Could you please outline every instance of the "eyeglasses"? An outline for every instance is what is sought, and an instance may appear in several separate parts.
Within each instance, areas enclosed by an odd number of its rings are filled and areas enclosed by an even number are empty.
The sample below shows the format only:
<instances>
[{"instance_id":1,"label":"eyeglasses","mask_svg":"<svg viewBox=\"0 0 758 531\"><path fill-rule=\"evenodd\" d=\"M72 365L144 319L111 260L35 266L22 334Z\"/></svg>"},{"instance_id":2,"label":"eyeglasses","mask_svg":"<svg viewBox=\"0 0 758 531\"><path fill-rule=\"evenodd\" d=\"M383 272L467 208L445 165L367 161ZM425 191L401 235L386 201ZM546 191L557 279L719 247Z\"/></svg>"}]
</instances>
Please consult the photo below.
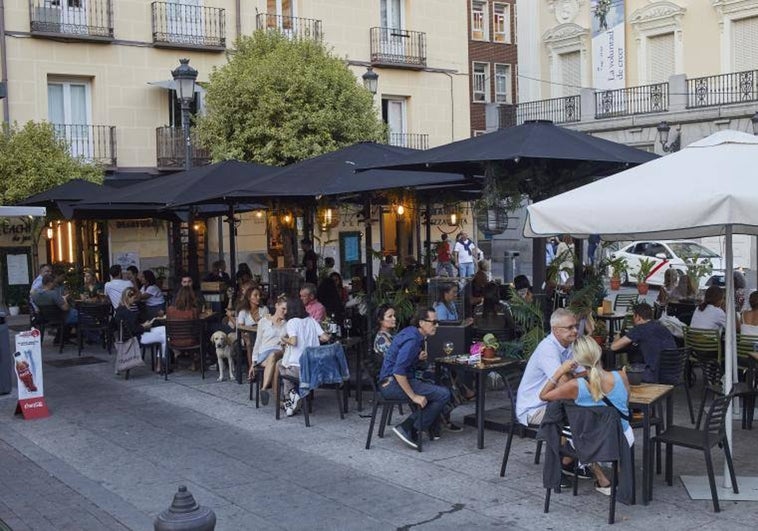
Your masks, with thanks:
<instances>
[{"instance_id":1,"label":"eyeglasses","mask_svg":"<svg viewBox=\"0 0 758 531\"><path fill-rule=\"evenodd\" d=\"M439 320L433 320L425 319L421 319L421 321L424 321L429 323L435 326L439 326L440 322Z\"/></svg>"},{"instance_id":2,"label":"eyeglasses","mask_svg":"<svg viewBox=\"0 0 758 531\"><path fill-rule=\"evenodd\" d=\"M575 325L565 326L556 326L555 328L571 330L578 330L578 325L574 324Z\"/></svg>"}]
</instances>

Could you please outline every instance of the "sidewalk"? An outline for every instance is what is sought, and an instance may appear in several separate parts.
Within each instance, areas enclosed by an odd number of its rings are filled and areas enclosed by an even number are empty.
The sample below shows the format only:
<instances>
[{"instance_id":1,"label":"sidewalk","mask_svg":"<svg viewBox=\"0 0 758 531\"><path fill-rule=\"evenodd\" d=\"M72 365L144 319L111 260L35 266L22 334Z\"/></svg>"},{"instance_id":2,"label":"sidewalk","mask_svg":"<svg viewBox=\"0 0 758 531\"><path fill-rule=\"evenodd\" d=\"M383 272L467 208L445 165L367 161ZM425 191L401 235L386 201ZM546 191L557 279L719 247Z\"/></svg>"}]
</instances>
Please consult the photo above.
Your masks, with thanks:
<instances>
[{"instance_id":1,"label":"sidewalk","mask_svg":"<svg viewBox=\"0 0 758 531\"><path fill-rule=\"evenodd\" d=\"M0 397L1 478L8 487L0 497L0 517L15 529L67 528L57 519L69 515L70 529L151 529L153 517L168 507L179 484L186 484L199 503L212 507L218 518L217 529L448 529L498 527L512 529L560 528L579 529L598 528L606 523L608 500L583 481L576 499L568 491L552 497L550 514L543 514L542 468L533 464L534 441L515 438L505 479L497 476L506 436L487 430L484 450L476 450L476 431L467 427L462 434L445 433L440 441L425 444L423 453L412 452L388 431L385 439L374 438L370 451L364 449L369 419L358 416L353 398L346 419L340 421L331 391L316 394L311 428L305 428L301 415L276 421L272 405L257 410L247 397L248 386L216 381L217 373L211 371L203 381L197 373L176 371L167 382L141 368L127 381L113 375L112 358L96 349L84 353L108 362L60 368L45 364L45 390L52 417L28 422L12 417L14 396ZM654 499L648 507L617 505L617 528L646 529L663 524L668 529L753 529L758 503L722 501L722 512L714 515L710 501L691 501L677 477L673 487L666 486L662 476L655 476ZM758 460L753 458L756 432L741 431L735 422L735 462L739 475L758 475ZM674 474L705 475L703 456L676 448ZM71 346L60 356L46 340L43 357L47 360L77 357ZM686 418L683 396L676 395L676 419L682 423ZM488 408L503 400L502 393L489 393ZM713 451L717 473L723 468L723 454ZM454 411L454 421L473 409L471 404Z\"/></svg>"}]
</instances>

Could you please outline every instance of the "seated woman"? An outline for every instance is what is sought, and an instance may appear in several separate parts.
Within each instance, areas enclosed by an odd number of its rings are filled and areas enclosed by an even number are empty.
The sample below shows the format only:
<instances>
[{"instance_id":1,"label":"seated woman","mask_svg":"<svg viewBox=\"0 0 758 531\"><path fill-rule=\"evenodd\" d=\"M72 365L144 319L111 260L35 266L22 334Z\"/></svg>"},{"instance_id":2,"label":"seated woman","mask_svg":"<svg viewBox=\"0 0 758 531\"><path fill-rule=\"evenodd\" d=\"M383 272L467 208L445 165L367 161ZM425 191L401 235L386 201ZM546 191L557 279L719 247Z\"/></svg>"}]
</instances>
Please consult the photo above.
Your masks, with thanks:
<instances>
[{"instance_id":1,"label":"seated woman","mask_svg":"<svg viewBox=\"0 0 758 531\"><path fill-rule=\"evenodd\" d=\"M508 339L514 339L516 326L509 306L504 302L500 300L500 286L494 282L490 282L485 287L483 291L483 301L474 311L474 325L477 329L483 331L490 330L507 331L504 335L508 335Z\"/></svg>"},{"instance_id":2,"label":"seated woman","mask_svg":"<svg viewBox=\"0 0 758 531\"><path fill-rule=\"evenodd\" d=\"M166 330L165 326L152 326L152 320L141 323L138 322L138 314L130 309L139 298L139 294L136 288L129 287L125 289L122 293L120 304L116 310L114 315L114 319L117 332L123 325L124 335L124 340L128 337L137 337L142 345L156 343L160 343L160 354L156 366L156 371L161 373L161 367L166 355Z\"/></svg>"},{"instance_id":3,"label":"seated woman","mask_svg":"<svg viewBox=\"0 0 758 531\"><path fill-rule=\"evenodd\" d=\"M680 274L678 285L673 289L669 295L668 302L674 302L690 300L695 300L698 294L698 290L690 276L686 274Z\"/></svg>"},{"instance_id":4,"label":"seated woman","mask_svg":"<svg viewBox=\"0 0 758 531\"><path fill-rule=\"evenodd\" d=\"M230 326L234 323L238 326L249 327L258 325L263 317L268 316L269 312L267 307L261 304L261 291L258 286L248 288L238 311L235 321L230 322ZM251 333L247 332L242 334L242 341L247 353L248 367L253 367L252 355L253 347L253 343Z\"/></svg>"},{"instance_id":5,"label":"seated woman","mask_svg":"<svg viewBox=\"0 0 758 531\"><path fill-rule=\"evenodd\" d=\"M726 314L724 310L724 297L723 288L713 285L706 290L703 302L698 305L693 314L690 325L692 328L710 330L723 330L726 325Z\"/></svg>"},{"instance_id":6,"label":"seated woman","mask_svg":"<svg viewBox=\"0 0 758 531\"><path fill-rule=\"evenodd\" d=\"M199 313L196 298L193 289L189 286L181 286L175 297L174 304L168 307L166 314L168 320L195 320L199 318ZM179 339L172 342L175 346L184 347L192 346L192 340L188 339ZM197 367L195 359L193 359L191 370L196 371Z\"/></svg>"},{"instance_id":7,"label":"seated woman","mask_svg":"<svg viewBox=\"0 0 758 531\"><path fill-rule=\"evenodd\" d=\"M664 283L660 288L658 296L656 300L660 305L665 305L669 302L674 302L678 301L675 291L680 281L680 271L670 266L664 273Z\"/></svg>"},{"instance_id":8,"label":"seated woman","mask_svg":"<svg viewBox=\"0 0 758 531\"><path fill-rule=\"evenodd\" d=\"M102 284L98 282L97 278L93 271L89 269L85 269L83 277L84 279L83 290L83 294L85 298L90 299L95 299L103 292L103 288Z\"/></svg>"},{"instance_id":9,"label":"seated woman","mask_svg":"<svg viewBox=\"0 0 758 531\"><path fill-rule=\"evenodd\" d=\"M599 346L590 336L579 336L573 344L574 357L563 363L548 380L539 395L540 399L548 402L562 400L574 400L576 405L585 407L606 406L605 398L624 416L629 417L628 401L629 397L629 383L624 371L605 371L600 364L602 351ZM591 467L596 480L596 491L610 496L610 482L596 463ZM621 422L629 447L634 443L634 435L628 421L622 418ZM577 367L584 367L588 374L588 380L581 378L570 378ZM559 383L562 378L566 381Z\"/></svg>"},{"instance_id":10,"label":"seated woman","mask_svg":"<svg viewBox=\"0 0 758 531\"><path fill-rule=\"evenodd\" d=\"M395 308L389 304L381 304L376 311L376 321L377 331L373 345L373 358L372 362L376 362L375 371L377 375L383 361L384 356L389 348L393 338L393 334L396 324Z\"/></svg>"},{"instance_id":11,"label":"seated woman","mask_svg":"<svg viewBox=\"0 0 758 531\"><path fill-rule=\"evenodd\" d=\"M753 291L750 295L748 301L750 308L749 310L745 310L742 314L742 323L740 327L740 334L758 336L758 291Z\"/></svg>"},{"instance_id":12,"label":"seated woman","mask_svg":"<svg viewBox=\"0 0 758 531\"><path fill-rule=\"evenodd\" d=\"M141 291L141 298L145 303L146 317L151 318L162 316L165 312L165 298L162 291L156 284L156 278L154 274L151 270L145 270L142 274L144 281Z\"/></svg>"},{"instance_id":13,"label":"seated woman","mask_svg":"<svg viewBox=\"0 0 758 531\"><path fill-rule=\"evenodd\" d=\"M329 277L334 283L338 293L340 300L344 306L347 301L348 297L348 293L346 288L344 286L344 282L339 272L333 271L329 275Z\"/></svg>"},{"instance_id":14,"label":"seated woman","mask_svg":"<svg viewBox=\"0 0 758 531\"><path fill-rule=\"evenodd\" d=\"M455 303L455 300L458 294L458 285L455 283L448 283L442 285L441 289L438 296L438 300L434 306L434 310L436 313L439 321L447 321L456 322L460 321L457 307Z\"/></svg>"},{"instance_id":15,"label":"seated woman","mask_svg":"<svg viewBox=\"0 0 758 531\"><path fill-rule=\"evenodd\" d=\"M282 357L284 348L283 340L286 335L286 325L287 303L286 296L280 296L275 303L275 310L273 315L266 314L258 321L258 329L252 351L252 362L249 369L248 378L252 380L256 366L264 366L263 382L259 382L262 404L267 405L270 396L266 390L270 388L276 364Z\"/></svg>"}]
</instances>

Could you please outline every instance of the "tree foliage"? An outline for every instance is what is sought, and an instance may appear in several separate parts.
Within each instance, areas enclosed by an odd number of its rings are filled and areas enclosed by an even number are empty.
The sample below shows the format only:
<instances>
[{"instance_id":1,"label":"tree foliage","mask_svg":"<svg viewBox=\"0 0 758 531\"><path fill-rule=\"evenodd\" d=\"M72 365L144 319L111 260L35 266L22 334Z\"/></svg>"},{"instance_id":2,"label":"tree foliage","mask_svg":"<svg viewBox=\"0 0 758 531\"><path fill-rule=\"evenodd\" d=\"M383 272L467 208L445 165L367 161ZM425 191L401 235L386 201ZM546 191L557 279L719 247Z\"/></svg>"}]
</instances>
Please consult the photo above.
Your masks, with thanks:
<instances>
[{"instance_id":1,"label":"tree foliage","mask_svg":"<svg viewBox=\"0 0 758 531\"><path fill-rule=\"evenodd\" d=\"M292 39L277 32L259 31L238 40L236 51L227 64L212 71L206 97L207 113L198 120L198 131L202 143L210 149L214 160L234 159L272 165L284 165L341 148L359 141L382 141L385 137L385 128L375 111L372 94L361 86L343 60L332 55L321 42L304 39Z\"/></svg>"},{"instance_id":2,"label":"tree foliage","mask_svg":"<svg viewBox=\"0 0 758 531\"><path fill-rule=\"evenodd\" d=\"M71 156L66 142L56 136L53 126L48 123L30 122L21 127L17 124L6 127L4 134L0 134L0 201L4 204L13 204L33 195L76 178L101 183L103 178L102 171L98 166Z\"/></svg>"}]
</instances>

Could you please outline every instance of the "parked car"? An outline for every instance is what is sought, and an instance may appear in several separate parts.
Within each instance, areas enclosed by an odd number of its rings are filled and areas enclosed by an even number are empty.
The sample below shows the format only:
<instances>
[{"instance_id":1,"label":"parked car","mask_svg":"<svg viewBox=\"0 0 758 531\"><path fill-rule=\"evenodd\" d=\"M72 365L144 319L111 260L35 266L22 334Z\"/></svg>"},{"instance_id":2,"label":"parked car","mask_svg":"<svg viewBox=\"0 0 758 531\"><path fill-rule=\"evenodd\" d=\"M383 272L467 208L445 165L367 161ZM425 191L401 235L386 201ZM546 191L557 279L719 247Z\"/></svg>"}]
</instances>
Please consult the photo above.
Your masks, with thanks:
<instances>
[{"instance_id":1,"label":"parked car","mask_svg":"<svg viewBox=\"0 0 758 531\"><path fill-rule=\"evenodd\" d=\"M627 271L621 278L623 284L629 282L630 278L636 280L640 260L644 258L655 261L651 274L647 278L646 282L651 285L663 285L665 270L672 267L686 273L687 269L685 258L690 259L697 257L699 261L709 260L713 268L712 275L701 279L699 287L703 289L711 276L723 277L724 273L722 259L717 253L696 242L679 240L663 241L648 240L633 242L612 253L611 257L625 257L628 265Z\"/></svg>"}]
</instances>

